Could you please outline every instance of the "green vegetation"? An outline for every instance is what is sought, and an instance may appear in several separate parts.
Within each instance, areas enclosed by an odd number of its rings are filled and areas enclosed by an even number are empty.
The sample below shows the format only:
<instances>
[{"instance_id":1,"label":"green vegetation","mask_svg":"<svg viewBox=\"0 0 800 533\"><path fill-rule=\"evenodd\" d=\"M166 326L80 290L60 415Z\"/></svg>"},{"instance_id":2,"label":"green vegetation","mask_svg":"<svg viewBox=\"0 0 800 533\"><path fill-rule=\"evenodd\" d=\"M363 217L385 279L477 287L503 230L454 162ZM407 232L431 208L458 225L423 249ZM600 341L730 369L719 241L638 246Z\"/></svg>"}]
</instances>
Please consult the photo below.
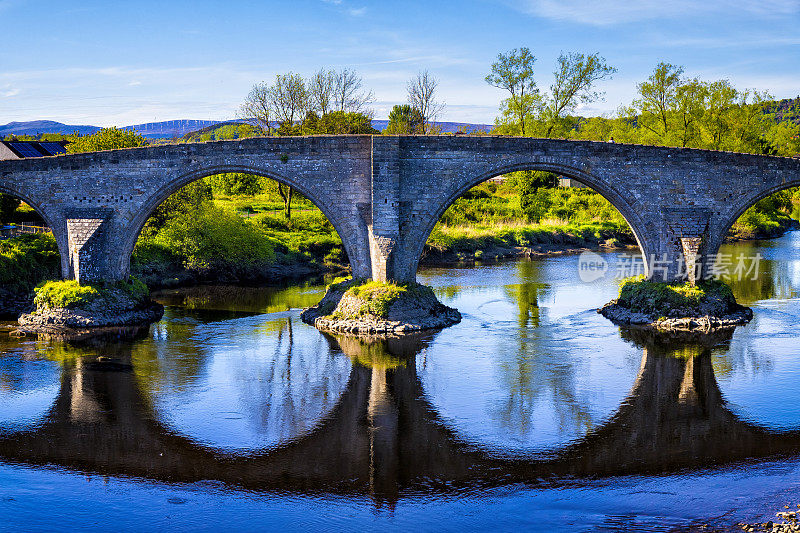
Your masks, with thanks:
<instances>
[{"instance_id":1,"label":"green vegetation","mask_svg":"<svg viewBox=\"0 0 800 533\"><path fill-rule=\"evenodd\" d=\"M17 292L26 292L30 290L43 280L57 278L60 273L60 258L54 237L50 234L28 234L0 241L0 286L7 290Z\"/></svg>"},{"instance_id":2,"label":"green vegetation","mask_svg":"<svg viewBox=\"0 0 800 533\"><path fill-rule=\"evenodd\" d=\"M55 309L63 308L68 309L81 308L99 299L114 301L122 297L126 297L138 303L146 301L149 296L149 291L146 285L138 279L132 277L127 280L108 285L80 284L75 280L48 281L41 284L34 289L35 295L34 302L38 310Z\"/></svg>"},{"instance_id":3,"label":"green vegetation","mask_svg":"<svg viewBox=\"0 0 800 533\"><path fill-rule=\"evenodd\" d=\"M217 207L208 201L193 212L179 213L168 220L158 229L146 228L138 240L133 258L133 268L149 279L158 274L183 269L194 272L202 277L217 272L226 273L231 280L239 276L244 276L253 271L259 271L271 264L274 257L274 249L269 238L257 225L244 219L231 210Z\"/></svg>"},{"instance_id":4,"label":"green vegetation","mask_svg":"<svg viewBox=\"0 0 800 533\"><path fill-rule=\"evenodd\" d=\"M474 259L480 259L484 252L493 248L532 247L539 245L558 245L585 246L633 244L635 240L629 226L615 208L600 195L589 189L539 187L533 195L534 201L524 204L525 197L518 192L525 185L537 180L543 183L554 181L554 177L538 175L529 180L530 173L517 173L503 183L485 183L472 189L450 206L434 229L427 243L429 250L441 254L474 254Z\"/></svg>"},{"instance_id":5,"label":"green vegetation","mask_svg":"<svg viewBox=\"0 0 800 533\"><path fill-rule=\"evenodd\" d=\"M83 136L74 136L71 141L67 146L68 153L72 154L84 152L88 152L146 146L148 143L146 139L134 131L130 130L121 130L114 127L102 129L94 134Z\"/></svg>"},{"instance_id":6,"label":"green vegetation","mask_svg":"<svg viewBox=\"0 0 800 533\"><path fill-rule=\"evenodd\" d=\"M731 237L739 239L768 238L772 236L781 234L791 227L797 224L791 215L795 210L795 204L800 203L800 188L794 188L778 192L761 200L745 211L733 225L730 232Z\"/></svg>"},{"instance_id":7,"label":"green vegetation","mask_svg":"<svg viewBox=\"0 0 800 533\"><path fill-rule=\"evenodd\" d=\"M76 280L65 280L61 281L49 281L34 289L35 295L34 302L38 309L55 308L76 308L91 302L100 296L100 290L92 285L80 285Z\"/></svg>"},{"instance_id":8,"label":"green vegetation","mask_svg":"<svg viewBox=\"0 0 800 533\"><path fill-rule=\"evenodd\" d=\"M619 305L635 312L650 313L662 313L666 310L679 309L684 309L700 313L700 306L712 299L735 304L735 299L729 286L720 281L714 280L702 281L695 286L687 282L679 283L667 283L650 281L641 276L622 280L618 301Z\"/></svg>"},{"instance_id":9,"label":"green vegetation","mask_svg":"<svg viewBox=\"0 0 800 533\"><path fill-rule=\"evenodd\" d=\"M419 110L406 104L404 105L395 105L391 110L388 116L388 124L383 133L388 135L420 133L424 120L423 116Z\"/></svg>"}]
</instances>

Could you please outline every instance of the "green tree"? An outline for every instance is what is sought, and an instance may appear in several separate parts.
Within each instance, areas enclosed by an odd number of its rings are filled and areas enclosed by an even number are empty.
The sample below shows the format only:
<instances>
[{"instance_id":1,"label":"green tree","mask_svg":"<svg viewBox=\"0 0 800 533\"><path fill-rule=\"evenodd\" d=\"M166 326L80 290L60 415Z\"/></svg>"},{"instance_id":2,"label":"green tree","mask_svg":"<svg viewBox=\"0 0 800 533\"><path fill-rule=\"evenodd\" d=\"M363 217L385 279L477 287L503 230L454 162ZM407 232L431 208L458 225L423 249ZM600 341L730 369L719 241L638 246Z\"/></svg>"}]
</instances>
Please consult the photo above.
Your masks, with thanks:
<instances>
[{"instance_id":1,"label":"green tree","mask_svg":"<svg viewBox=\"0 0 800 533\"><path fill-rule=\"evenodd\" d=\"M405 134L420 133L424 122L424 118L421 113L417 109L405 104L403 105L395 105L389 113L389 119L387 127L384 131L384 134Z\"/></svg>"},{"instance_id":2,"label":"green tree","mask_svg":"<svg viewBox=\"0 0 800 533\"><path fill-rule=\"evenodd\" d=\"M678 92L681 85L681 76L684 71L683 67L661 62L657 66L649 78L637 86L640 98L633 102L633 108L639 115L638 124L655 135L660 144L668 144L669 142L671 112L675 109L678 98Z\"/></svg>"},{"instance_id":3,"label":"green tree","mask_svg":"<svg viewBox=\"0 0 800 533\"><path fill-rule=\"evenodd\" d=\"M128 148L147 146L149 143L145 138L133 130L119 129L115 127L101 129L96 133L89 135L76 137L67 147L68 153L77 153Z\"/></svg>"},{"instance_id":4,"label":"green tree","mask_svg":"<svg viewBox=\"0 0 800 533\"><path fill-rule=\"evenodd\" d=\"M539 222L545 215L551 204L549 193L548 189L556 185L557 176L549 172L537 171L523 171L516 174L520 198L520 208L527 219L534 222Z\"/></svg>"},{"instance_id":5,"label":"green tree","mask_svg":"<svg viewBox=\"0 0 800 533\"><path fill-rule=\"evenodd\" d=\"M602 97L601 93L593 90L595 83L601 80L609 78L615 73L616 69L607 65L604 58L597 54L586 55L579 53L570 53L566 55L562 53L558 58L553 83L550 87L550 94L545 96L542 108L542 120L546 125L545 137L550 137L564 119L566 114L574 111L579 103L590 103Z\"/></svg>"},{"instance_id":6,"label":"green tree","mask_svg":"<svg viewBox=\"0 0 800 533\"><path fill-rule=\"evenodd\" d=\"M484 78L488 84L505 90L510 93L510 97L504 102L509 112L515 116L520 135L526 135L526 122L539 103L538 92L533 76L533 66L536 60L528 48L523 47L519 49L514 49L507 54L499 53L495 62L491 65L491 73Z\"/></svg>"},{"instance_id":7,"label":"green tree","mask_svg":"<svg viewBox=\"0 0 800 533\"><path fill-rule=\"evenodd\" d=\"M315 112L311 111L306 116L304 123L304 127L307 134L326 134L330 135L353 134L378 134L380 132L372 127L371 121L370 117L362 113L335 111L326 113L319 117Z\"/></svg>"},{"instance_id":8,"label":"green tree","mask_svg":"<svg viewBox=\"0 0 800 533\"><path fill-rule=\"evenodd\" d=\"M161 229L172 219L180 216L189 215L204 207L205 204L210 202L213 197L211 187L206 179L200 179L183 187L170 196L161 204L156 208L147 221L145 228L146 232L154 233Z\"/></svg>"},{"instance_id":9,"label":"green tree","mask_svg":"<svg viewBox=\"0 0 800 533\"><path fill-rule=\"evenodd\" d=\"M207 179L213 194L233 195L242 195L253 196L263 191L262 177L256 175L243 173L223 173L208 177Z\"/></svg>"}]
</instances>

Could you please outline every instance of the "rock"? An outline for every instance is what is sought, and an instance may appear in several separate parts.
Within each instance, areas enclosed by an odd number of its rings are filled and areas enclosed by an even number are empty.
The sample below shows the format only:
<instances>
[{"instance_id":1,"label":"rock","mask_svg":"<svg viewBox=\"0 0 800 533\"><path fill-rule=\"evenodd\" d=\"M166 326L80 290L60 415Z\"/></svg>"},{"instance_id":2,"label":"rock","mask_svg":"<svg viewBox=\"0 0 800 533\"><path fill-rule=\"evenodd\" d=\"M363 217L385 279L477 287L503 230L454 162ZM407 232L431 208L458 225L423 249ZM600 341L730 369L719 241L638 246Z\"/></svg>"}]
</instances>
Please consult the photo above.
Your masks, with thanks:
<instances>
[{"instance_id":1,"label":"rock","mask_svg":"<svg viewBox=\"0 0 800 533\"><path fill-rule=\"evenodd\" d=\"M147 299L136 299L124 291L112 288L105 291L102 296L74 308L54 308L46 307L20 316L18 320L19 327L13 334L20 335L32 333L69 336L70 332L84 332L96 328L112 328L147 325L162 318L164 310L162 305Z\"/></svg>"},{"instance_id":2,"label":"rock","mask_svg":"<svg viewBox=\"0 0 800 533\"><path fill-rule=\"evenodd\" d=\"M312 325L323 331L334 333L344 333L357 336L384 337L401 336L425 330L444 328L460 322L461 316L458 310L442 305L428 287L418 286L423 289L404 292L389 305L386 316L378 316L364 313L366 300L347 292L347 287L341 288L332 285L319 304L303 311L300 318L306 323Z\"/></svg>"}]
</instances>

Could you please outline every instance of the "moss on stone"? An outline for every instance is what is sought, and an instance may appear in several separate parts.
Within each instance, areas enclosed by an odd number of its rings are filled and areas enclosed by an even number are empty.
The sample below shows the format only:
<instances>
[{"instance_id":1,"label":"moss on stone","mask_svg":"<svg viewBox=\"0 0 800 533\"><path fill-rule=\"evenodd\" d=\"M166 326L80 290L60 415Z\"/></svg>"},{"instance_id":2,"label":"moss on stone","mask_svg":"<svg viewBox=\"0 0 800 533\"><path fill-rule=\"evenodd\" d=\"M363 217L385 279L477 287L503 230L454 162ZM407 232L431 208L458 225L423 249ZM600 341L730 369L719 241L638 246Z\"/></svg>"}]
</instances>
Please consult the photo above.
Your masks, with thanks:
<instances>
[{"instance_id":1,"label":"moss on stone","mask_svg":"<svg viewBox=\"0 0 800 533\"><path fill-rule=\"evenodd\" d=\"M635 312L654 314L661 316L671 310L680 309L691 314L705 314L704 306L713 301L717 304L736 305L735 299L730 287L721 281L711 280L692 285L687 282L666 283L649 281L642 276L622 280L619 297L616 303Z\"/></svg>"}]
</instances>

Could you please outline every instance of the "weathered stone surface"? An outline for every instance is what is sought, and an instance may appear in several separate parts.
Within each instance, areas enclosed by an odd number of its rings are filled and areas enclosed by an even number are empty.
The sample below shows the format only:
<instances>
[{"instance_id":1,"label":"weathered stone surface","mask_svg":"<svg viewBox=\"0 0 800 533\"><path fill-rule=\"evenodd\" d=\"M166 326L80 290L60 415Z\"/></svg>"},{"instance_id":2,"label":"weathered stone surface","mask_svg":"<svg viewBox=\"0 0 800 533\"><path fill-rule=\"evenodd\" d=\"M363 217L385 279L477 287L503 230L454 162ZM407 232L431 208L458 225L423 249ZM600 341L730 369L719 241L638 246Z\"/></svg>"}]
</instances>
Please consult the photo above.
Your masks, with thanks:
<instances>
[{"instance_id":1,"label":"weathered stone surface","mask_svg":"<svg viewBox=\"0 0 800 533\"><path fill-rule=\"evenodd\" d=\"M624 326L633 326L660 332L689 332L706 334L735 327L749 323L753 316L753 311L749 308L737 305L709 312L705 315L668 317L633 311L620 305L615 300L598 309L598 312L616 324Z\"/></svg>"},{"instance_id":2,"label":"weathered stone surface","mask_svg":"<svg viewBox=\"0 0 800 533\"><path fill-rule=\"evenodd\" d=\"M162 305L145 298L134 297L122 289L116 288L107 288L102 291L101 295L74 308L50 308L41 304L31 313L21 315L18 320L19 327L18 332L25 333L47 332L100 328L144 325L159 320L163 315L164 309Z\"/></svg>"},{"instance_id":3,"label":"weathered stone surface","mask_svg":"<svg viewBox=\"0 0 800 533\"><path fill-rule=\"evenodd\" d=\"M20 330L27 331L34 331L37 327L42 326L49 328L78 328L76 329L118 326L127 326L155 322L163 316L163 306L152 301L149 305L136 308L105 313L98 313L93 311L81 309L54 309L42 312L21 315L18 321Z\"/></svg>"},{"instance_id":4,"label":"weathered stone surface","mask_svg":"<svg viewBox=\"0 0 800 533\"><path fill-rule=\"evenodd\" d=\"M245 172L274 178L293 187L313 201L327 216L341 237L355 277L413 282L426 239L447 207L471 187L494 176L517 170L544 170L564 175L592 187L607 198L629 222L655 279L675 280L686 274L680 265L686 241L701 265L718 251L731 224L754 202L776 191L800 184L800 159L701 150L562 140L491 136L320 136L316 137L275 137L147 147L45 158L0 161L0 192L16 195L35 208L53 230L61 252L63 276L90 279L121 279L127 276L131 252L144 222L156 207L180 187L199 178L223 172ZM653 260L657 259L662 266L655 270Z\"/></svg>"}]
</instances>

